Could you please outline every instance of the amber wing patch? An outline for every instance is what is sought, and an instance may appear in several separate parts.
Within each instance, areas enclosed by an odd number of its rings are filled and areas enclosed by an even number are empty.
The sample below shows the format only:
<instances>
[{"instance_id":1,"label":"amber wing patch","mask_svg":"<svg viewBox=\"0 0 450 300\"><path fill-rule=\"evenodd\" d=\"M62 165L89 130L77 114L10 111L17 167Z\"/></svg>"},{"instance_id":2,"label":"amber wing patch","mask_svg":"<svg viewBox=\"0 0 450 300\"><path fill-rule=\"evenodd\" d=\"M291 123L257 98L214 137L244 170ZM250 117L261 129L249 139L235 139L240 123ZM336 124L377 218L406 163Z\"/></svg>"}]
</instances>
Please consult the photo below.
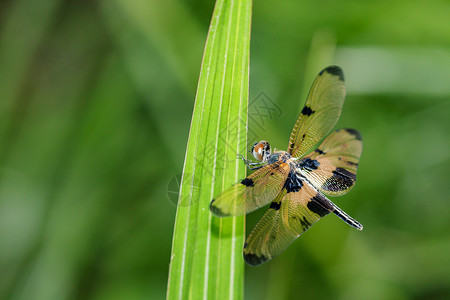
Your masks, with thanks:
<instances>
[{"instance_id":1,"label":"amber wing patch","mask_svg":"<svg viewBox=\"0 0 450 300\"><path fill-rule=\"evenodd\" d=\"M267 165L253 173L224 191L210 202L210 209L215 215L223 217L226 216L236 216L245 214L253 211L267 204L275 198L281 190L288 175L290 168L288 164L280 161Z\"/></svg>"},{"instance_id":2,"label":"amber wing patch","mask_svg":"<svg viewBox=\"0 0 450 300\"><path fill-rule=\"evenodd\" d=\"M291 133L287 152L294 157L300 157L302 156L329 133L335 125L340 115L345 97L345 85L343 72L341 68L337 66L330 66L321 71L315 80L310 91L305 104L300 113Z\"/></svg>"},{"instance_id":3,"label":"amber wing patch","mask_svg":"<svg viewBox=\"0 0 450 300\"><path fill-rule=\"evenodd\" d=\"M272 203L270 207L251 232L246 241L244 249L244 260L251 265L259 265L269 260L283 252L292 242L322 217L328 214L334 209L330 202L323 195L305 182L300 189L294 192L288 193L285 187Z\"/></svg>"},{"instance_id":4,"label":"amber wing patch","mask_svg":"<svg viewBox=\"0 0 450 300\"><path fill-rule=\"evenodd\" d=\"M361 134L357 131L353 129L339 129L330 134L317 149L297 162L306 178L322 192L328 195L335 196L339 196L345 194L354 186L356 179L356 175L362 150L362 141Z\"/></svg>"}]
</instances>

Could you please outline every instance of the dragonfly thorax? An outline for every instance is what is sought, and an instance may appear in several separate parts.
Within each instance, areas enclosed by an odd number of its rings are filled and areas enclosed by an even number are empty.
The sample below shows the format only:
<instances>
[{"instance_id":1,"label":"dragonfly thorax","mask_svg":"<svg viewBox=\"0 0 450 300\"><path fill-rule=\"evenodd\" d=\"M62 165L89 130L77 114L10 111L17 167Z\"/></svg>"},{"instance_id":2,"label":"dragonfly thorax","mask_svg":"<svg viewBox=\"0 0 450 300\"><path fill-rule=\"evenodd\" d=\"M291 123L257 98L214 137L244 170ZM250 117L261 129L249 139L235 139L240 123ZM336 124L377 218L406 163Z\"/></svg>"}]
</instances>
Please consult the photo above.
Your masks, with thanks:
<instances>
[{"instance_id":1,"label":"dragonfly thorax","mask_svg":"<svg viewBox=\"0 0 450 300\"><path fill-rule=\"evenodd\" d=\"M278 151L274 153L273 153L268 156L267 163L270 164L274 163L281 160L284 162L285 162L291 158L290 154L288 152L282 151Z\"/></svg>"}]
</instances>

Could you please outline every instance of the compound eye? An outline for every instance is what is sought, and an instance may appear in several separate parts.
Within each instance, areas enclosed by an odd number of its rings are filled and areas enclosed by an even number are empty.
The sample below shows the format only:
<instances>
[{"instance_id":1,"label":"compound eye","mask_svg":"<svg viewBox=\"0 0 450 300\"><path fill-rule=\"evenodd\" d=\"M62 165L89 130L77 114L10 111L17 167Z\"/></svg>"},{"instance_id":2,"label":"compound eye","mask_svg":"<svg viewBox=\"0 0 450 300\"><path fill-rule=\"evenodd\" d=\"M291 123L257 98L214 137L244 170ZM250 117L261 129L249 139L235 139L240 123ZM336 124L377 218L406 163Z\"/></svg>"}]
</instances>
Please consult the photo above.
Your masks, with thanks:
<instances>
[{"instance_id":1,"label":"compound eye","mask_svg":"<svg viewBox=\"0 0 450 300\"><path fill-rule=\"evenodd\" d=\"M259 161L265 162L270 154L270 144L266 141L261 141L256 143L255 143L252 148L252 155Z\"/></svg>"}]
</instances>

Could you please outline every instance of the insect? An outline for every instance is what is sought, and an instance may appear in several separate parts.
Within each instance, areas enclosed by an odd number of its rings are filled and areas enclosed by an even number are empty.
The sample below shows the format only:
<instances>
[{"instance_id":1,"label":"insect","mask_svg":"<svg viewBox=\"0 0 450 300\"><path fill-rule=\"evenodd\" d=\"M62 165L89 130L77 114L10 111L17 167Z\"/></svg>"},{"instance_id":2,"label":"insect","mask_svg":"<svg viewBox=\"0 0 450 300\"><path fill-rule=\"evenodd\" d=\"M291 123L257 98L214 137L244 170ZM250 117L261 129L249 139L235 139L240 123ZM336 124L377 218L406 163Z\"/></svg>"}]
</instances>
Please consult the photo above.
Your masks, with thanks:
<instances>
[{"instance_id":1,"label":"insect","mask_svg":"<svg viewBox=\"0 0 450 300\"><path fill-rule=\"evenodd\" d=\"M272 151L268 141L261 141L254 144L251 151L257 162L253 162L240 156L249 169L256 171L224 191L210 202L210 211L220 217L244 215L270 203L269 208L251 232L244 245L243 255L246 262L251 265L259 265L280 254L297 238L321 218L332 212L351 226L359 230L363 229L362 225L347 214L325 196L340 196L348 192L355 184L357 168L362 150L362 139L360 133L353 129L339 129L328 135L339 118L345 97L345 85L343 70L337 66L329 66L320 72L313 83L305 104L292 130L287 151ZM316 149L306 154L325 137L326 137Z\"/></svg>"}]
</instances>

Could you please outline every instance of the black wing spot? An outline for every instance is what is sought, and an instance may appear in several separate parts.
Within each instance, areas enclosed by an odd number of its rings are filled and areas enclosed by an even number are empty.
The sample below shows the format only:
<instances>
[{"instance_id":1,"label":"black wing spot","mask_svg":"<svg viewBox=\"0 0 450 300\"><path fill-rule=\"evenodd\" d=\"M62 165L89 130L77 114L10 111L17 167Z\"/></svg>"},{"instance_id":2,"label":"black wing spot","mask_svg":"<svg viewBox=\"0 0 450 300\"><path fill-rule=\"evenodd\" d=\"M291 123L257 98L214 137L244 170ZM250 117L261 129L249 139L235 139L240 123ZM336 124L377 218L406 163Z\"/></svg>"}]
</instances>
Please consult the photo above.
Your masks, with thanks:
<instances>
[{"instance_id":1,"label":"black wing spot","mask_svg":"<svg viewBox=\"0 0 450 300\"><path fill-rule=\"evenodd\" d=\"M362 140L362 136L361 136L360 132L354 129L343 129L346 131L350 134L354 136L357 140Z\"/></svg>"},{"instance_id":2,"label":"black wing spot","mask_svg":"<svg viewBox=\"0 0 450 300\"><path fill-rule=\"evenodd\" d=\"M332 209L332 208L321 194L317 194L316 196L312 197L310 201L307 204L308 209L309 209L314 213L318 214L320 217L324 217L325 215L329 214Z\"/></svg>"},{"instance_id":3,"label":"black wing spot","mask_svg":"<svg viewBox=\"0 0 450 300\"><path fill-rule=\"evenodd\" d=\"M334 192L339 191L345 190L351 187L354 183L356 179L356 174L350 172L343 168L338 167L340 168L335 168L337 169L332 172L333 176L327 179L323 185L323 189L325 190Z\"/></svg>"},{"instance_id":4,"label":"black wing spot","mask_svg":"<svg viewBox=\"0 0 450 300\"><path fill-rule=\"evenodd\" d=\"M343 168L338 167L337 169L332 172L333 174L338 175L354 180L356 180L356 174L349 171Z\"/></svg>"},{"instance_id":5,"label":"black wing spot","mask_svg":"<svg viewBox=\"0 0 450 300\"><path fill-rule=\"evenodd\" d=\"M339 66L333 65L322 70L319 74L320 75L322 75L324 71L325 72L326 72L333 75L338 76L339 79L344 82L345 80L344 74L342 69Z\"/></svg>"},{"instance_id":6,"label":"black wing spot","mask_svg":"<svg viewBox=\"0 0 450 300\"><path fill-rule=\"evenodd\" d=\"M359 165L360 164L349 161L346 161L347 164L349 165L358 167Z\"/></svg>"},{"instance_id":7,"label":"black wing spot","mask_svg":"<svg viewBox=\"0 0 450 300\"><path fill-rule=\"evenodd\" d=\"M258 256L255 254L250 253L246 254L244 252L243 257L244 255L244 260L250 265L255 266L259 265L269 260L268 258L262 255L263 256Z\"/></svg>"},{"instance_id":8,"label":"black wing spot","mask_svg":"<svg viewBox=\"0 0 450 300\"><path fill-rule=\"evenodd\" d=\"M305 140L306 134L303 134L302 137L302 141L304 141Z\"/></svg>"},{"instance_id":9,"label":"black wing spot","mask_svg":"<svg viewBox=\"0 0 450 300\"><path fill-rule=\"evenodd\" d=\"M309 158L303 158L298 164L299 167L306 170L311 171L318 169L318 168L320 165L320 164L317 160L313 160Z\"/></svg>"},{"instance_id":10,"label":"black wing spot","mask_svg":"<svg viewBox=\"0 0 450 300\"><path fill-rule=\"evenodd\" d=\"M215 199L213 199L210 204L210 211L215 215L221 217L229 216L229 214L225 214L221 209L213 205L213 204L215 201Z\"/></svg>"},{"instance_id":11,"label":"black wing spot","mask_svg":"<svg viewBox=\"0 0 450 300\"><path fill-rule=\"evenodd\" d=\"M253 180L249 178L246 178L242 180L241 183L242 184L248 187L252 187L254 186L254 182Z\"/></svg>"},{"instance_id":12,"label":"black wing spot","mask_svg":"<svg viewBox=\"0 0 450 300\"><path fill-rule=\"evenodd\" d=\"M311 226L311 223L305 218L307 217L302 217L304 218L300 219L300 222L302 226L305 231Z\"/></svg>"},{"instance_id":13,"label":"black wing spot","mask_svg":"<svg viewBox=\"0 0 450 300\"><path fill-rule=\"evenodd\" d=\"M281 206L281 202L271 202L271 204L269 208L276 209L274 210L279 210Z\"/></svg>"},{"instance_id":14,"label":"black wing spot","mask_svg":"<svg viewBox=\"0 0 450 300\"><path fill-rule=\"evenodd\" d=\"M301 113L304 115L309 116L315 112L316 111L314 111L309 107L305 105L303 108Z\"/></svg>"},{"instance_id":15,"label":"black wing spot","mask_svg":"<svg viewBox=\"0 0 450 300\"><path fill-rule=\"evenodd\" d=\"M296 192L297 192L302 188L303 184L303 182L296 172L291 170L289 173L284 185L284 188L286 188L287 193Z\"/></svg>"},{"instance_id":16,"label":"black wing spot","mask_svg":"<svg viewBox=\"0 0 450 300\"><path fill-rule=\"evenodd\" d=\"M325 152L320 149L316 148L318 149L315 149L315 153L316 152L321 155L325 154Z\"/></svg>"}]
</instances>

